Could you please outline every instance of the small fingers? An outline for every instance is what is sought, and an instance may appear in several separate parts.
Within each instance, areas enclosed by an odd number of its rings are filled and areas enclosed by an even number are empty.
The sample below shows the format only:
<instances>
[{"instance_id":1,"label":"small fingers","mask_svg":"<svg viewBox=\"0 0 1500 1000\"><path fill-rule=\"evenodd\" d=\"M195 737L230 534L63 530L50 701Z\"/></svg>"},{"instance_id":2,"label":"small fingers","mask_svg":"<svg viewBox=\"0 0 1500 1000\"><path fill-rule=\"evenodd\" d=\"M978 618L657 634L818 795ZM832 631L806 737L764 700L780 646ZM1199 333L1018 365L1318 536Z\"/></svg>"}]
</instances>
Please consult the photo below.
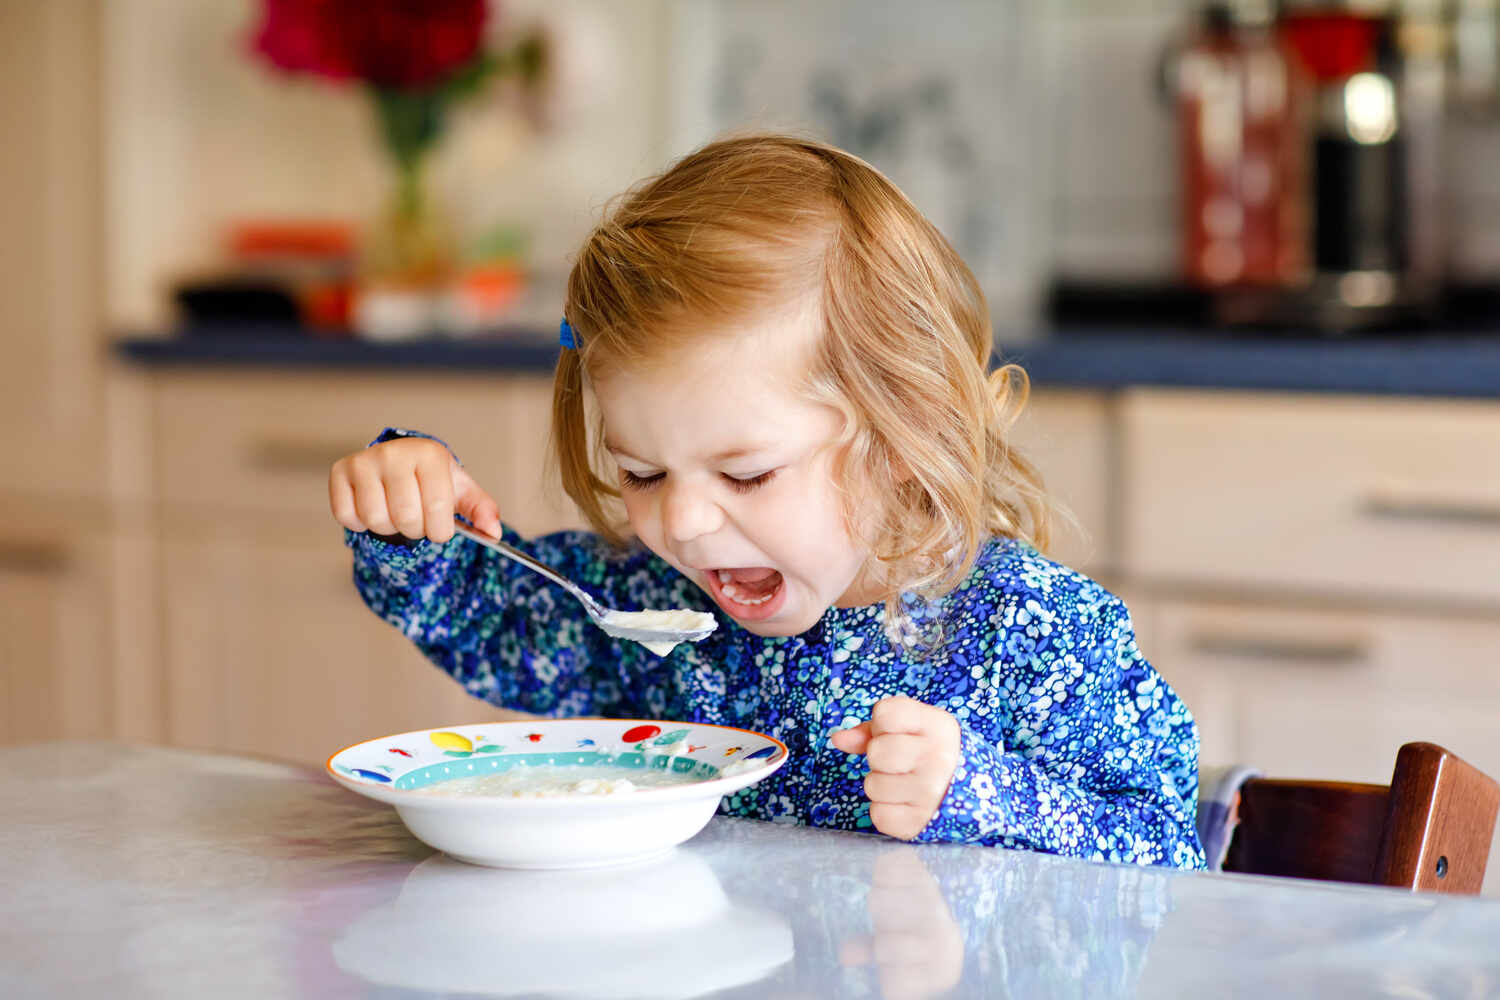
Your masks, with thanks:
<instances>
[{"instance_id":1,"label":"small fingers","mask_svg":"<svg viewBox=\"0 0 1500 1000\"><path fill-rule=\"evenodd\" d=\"M346 460L341 460L331 467L328 486L330 507L333 518L343 527L354 532L362 532L366 530L366 526L360 519L356 509L353 485L350 481Z\"/></svg>"},{"instance_id":2,"label":"small fingers","mask_svg":"<svg viewBox=\"0 0 1500 1000\"><path fill-rule=\"evenodd\" d=\"M349 469L349 477L352 486L357 517L367 531L384 535L396 534L398 530L392 520L387 506L386 489L378 468L375 464L367 461L353 461Z\"/></svg>"},{"instance_id":3,"label":"small fingers","mask_svg":"<svg viewBox=\"0 0 1500 1000\"><path fill-rule=\"evenodd\" d=\"M905 803L893 803L871 800L870 817L875 828L882 833L899 839L910 840L920 834L931 818L932 813Z\"/></svg>"},{"instance_id":4,"label":"small fingers","mask_svg":"<svg viewBox=\"0 0 1500 1000\"><path fill-rule=\"evenodd\" d=\"M449 464L454 493L454 505L457 512L465 517L479 530L496 537L501 536L502 528L498 504L462 467L453 462Z\"/></svg>"},{"instance_id":5,"label":"small fingers","mask_svg":"<svg viewBox=\"0 0 1500 1000\"><path fill-rule=\"evenodd\" d=\"M893 774L906 774L916 771L922 762L927 743L924 737L902 732L887 732L871 736L865 749L871 771Z\"/></svg>"},{"instance_id":6,"label":"small fingers","mask_svg":"<svg viewBox=\"0 0 1500 1000\"><path fill-rule=\"evenodd\" d=\"M422 534L434 542L440 543L448 541L454 535L454 486L451 468L452 461L449 455L433 452L422 455L415 468L415 478L419 493L418 500Z\"/></svg>"},{"instance_id":7,"label":"small fingers","mask_svg":"<svg viewBox=\"0 0 1500 1000\"><path fill-rule=\"evenodd\" d=\"M390 519L400 533L408 538L416 539L425 536L425 521L421 488L414 468L406 471L390 470L384 477L386 504Z\"/></svg>"},{"instance_id":8,"label":"small fingers","mask_svg":"<svg viewBox=\"0 0 1500 1000\"><path fill-rule=\"evenodd\" d=\"M870 964L874 959L873 940L869 937L860 937L847 940L840 945L838 957L841 965L848 966L861 966Z\"/></svg>"},{"instance_id":9,"label":"small fingers","mask_svg":"<svg viewBox=\"0 0 1500 1000\"><path fill-rule=\"evenodd\" d=\"M923 783L914 776L907 774L889 774L877 771L871 771L864 780L864 788L867 798L873 803L896 804L915 804L924 797Z\"/></svg>"},{"instance_id":10,"label":"small fingers","mask_svg":"<svg viewBox=\"0 0 1500 1000\"><path fill-rule=\"evenodd\" d=\"M930 727L932 713L939 710L902 694L880 700L873 706L870 721L873 734L890 733L901 733L922 734Z\"/></svg>"},{"instance_id":11,"label":"small fingers","mask_svg":"<svg viewBox=\"0 0 1500 1000\"><path fill-rule=\"evenodd\" d=\"M864 753L870 738L870 723L861 723L857 726L835 732L830 738L831 744L837 749L850 754L860 754Z\"/></svg>"},{"instance_id":12,"label":"small fingers","mask_svg":"<svg viewBox=\"0 0 1500 1000\"><path fill-rule=\"evenodd\" d=\"M919 970L930 961L933 944L930 935L930 925L925 923L911 928L895 929L877 928L874 935L876 947L873 953L874 963L882 967L906 967Z\"/></svg>"},{"instance_id":13,"label":"small fingers","mask_svg":"<svg viewBox=\"0 0 1500 1000\"><path fill-rule=\"evenodd\" d=\"M503 530L498 505L494 500L485 495L481 498L470 502L466 511L461 511L477 529L497 538L501 537Z\"/></svg>"}]
</instances>

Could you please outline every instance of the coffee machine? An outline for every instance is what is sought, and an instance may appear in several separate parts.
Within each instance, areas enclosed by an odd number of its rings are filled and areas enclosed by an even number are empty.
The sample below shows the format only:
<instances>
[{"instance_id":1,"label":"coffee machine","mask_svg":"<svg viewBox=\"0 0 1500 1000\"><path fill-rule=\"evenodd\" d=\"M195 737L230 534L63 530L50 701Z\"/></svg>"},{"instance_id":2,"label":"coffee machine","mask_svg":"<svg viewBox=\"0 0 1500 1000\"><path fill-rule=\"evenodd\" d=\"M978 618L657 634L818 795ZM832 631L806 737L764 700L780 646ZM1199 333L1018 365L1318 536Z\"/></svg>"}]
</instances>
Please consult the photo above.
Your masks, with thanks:
<instances>
[{"instance_id":1,"label":"coffee machine","mask_svg":"<svg viewBox=\"0 0 1500 1000\"><path fill-rule=\"evenodd\" d=\"M1463 22L1463 3L1384 0L1243 0L1209 5L1173 54L1170 83L1177 110L1180 147L1182 271L1188 282L1209 293L1215 319L1222 324L1309 329L1332 333L1421 325L1439 306L1446 276L1443 222L1443 117L1456 100L1494 93L1463 73L1459 43L1486 27L1493 56L1495 26Z\"/></svg>"}]
</instances>

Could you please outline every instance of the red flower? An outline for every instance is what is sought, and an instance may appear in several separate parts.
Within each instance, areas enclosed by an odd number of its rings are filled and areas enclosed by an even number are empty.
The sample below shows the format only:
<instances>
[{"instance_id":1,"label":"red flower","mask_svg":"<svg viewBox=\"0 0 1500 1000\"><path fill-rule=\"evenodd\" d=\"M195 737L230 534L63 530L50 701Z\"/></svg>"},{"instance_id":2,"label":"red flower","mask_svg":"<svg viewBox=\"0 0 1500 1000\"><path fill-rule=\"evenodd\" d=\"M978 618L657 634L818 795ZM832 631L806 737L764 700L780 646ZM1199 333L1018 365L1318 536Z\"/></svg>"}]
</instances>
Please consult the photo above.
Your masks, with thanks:
<instances>
[{"instance_id":1,"label":"red flower","mask_svg":"<svg viewBox=\"0 0 1500 1000\"><path fill-rule=\"evenodd\" d=\"M281 69L339 79L356 79L388 90L417 90L430 87L471 61L480 53L487 11L487 0L263 0L264 18L254 38L254 49Z\"/></svg>"}]
</instances>

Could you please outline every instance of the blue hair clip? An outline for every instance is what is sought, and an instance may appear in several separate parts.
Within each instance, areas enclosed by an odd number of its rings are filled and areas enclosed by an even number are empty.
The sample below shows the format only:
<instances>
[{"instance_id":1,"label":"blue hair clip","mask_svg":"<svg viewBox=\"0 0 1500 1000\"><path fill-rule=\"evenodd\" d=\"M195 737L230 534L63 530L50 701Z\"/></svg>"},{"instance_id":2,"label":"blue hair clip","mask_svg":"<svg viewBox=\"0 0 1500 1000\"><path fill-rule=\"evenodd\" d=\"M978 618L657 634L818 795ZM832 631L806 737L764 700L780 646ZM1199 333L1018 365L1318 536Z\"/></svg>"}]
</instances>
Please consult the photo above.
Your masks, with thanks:
<instances>
[{"instance_id":1,"label":"blue hair clip","mask_svg":"<svg viewBox=\"0 0 1500 1000\"><path fill-rule=\"evenodd\" d=\"M578 345L575 333L566 318L561 320L559 331L559 342L562 347L568 349L577 349Z\"/></svg>"}]
</instances>

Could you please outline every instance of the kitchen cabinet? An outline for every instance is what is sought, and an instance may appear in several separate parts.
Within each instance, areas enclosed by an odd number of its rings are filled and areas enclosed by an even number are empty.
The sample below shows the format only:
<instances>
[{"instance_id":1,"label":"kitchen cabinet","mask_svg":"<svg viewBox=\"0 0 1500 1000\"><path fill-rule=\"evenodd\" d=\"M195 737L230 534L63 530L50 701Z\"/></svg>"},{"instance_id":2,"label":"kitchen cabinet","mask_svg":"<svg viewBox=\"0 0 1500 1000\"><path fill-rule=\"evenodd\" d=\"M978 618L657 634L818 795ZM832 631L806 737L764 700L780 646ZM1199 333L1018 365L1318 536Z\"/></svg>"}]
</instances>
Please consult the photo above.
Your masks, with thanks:
<instances>
[{"instance_id":1,"label":"kitchen cabinet","mask_svg":"<svg viewBox=\"0 0 1500 1000\"><path fill-rule=\"evenodd\" d=\"M389 423L443 436L516 525L528 533L577 523L569 505L550 498L537 484L547 440L551 388L543 379L493 376L430 378L271 373L165 373L156 379L152 411L159 453L162 655L167 740L179 745L253 752L318 764L339 747L384 733L515 715L475 700L362 605L352 585L349 553L327 509L327 475L333 460L362 446Z\"/></svg>"},{"instance_id":2,"label":"kitchen cabinet","mask_svg":"<svg viewBox=\"0 0 1500 1000\"><path fill-rule=\"evenodd\" d=\"M1500 775L1500 743L1495 722L1500 699L1500 672L1493 669L1494 652L1500 649L1500 620L1244 601L1206 601L1164 596L1152 602L1148 626L1153 657L1193 710L1203 731L1203 758L1220 762L1244 760L1270 773L1329 780L1388 782L1399 743L1425 739L1440 743L1492 774Z\"/></svg>"},{"instance_id":3,"label":"kitchen cabinet","mask_svg":"<svg viewBox=\"0 0 1500 1000\"><path fill-rule=\"evenodd\" d=\"M0 339L5 349L0 371L0 494L35 497L66 494L100 499L106 494L107 399L114 388L100 359L105 341L100 315L100 160L97 5L80 0L0 5L0 92L9 96L0 106L0 219L4 219L4 265L0 270Z\"/></svg>"},{"instance_id":4,"label":"kitchen cabinet","mask_svg":"<svg viewBox=\"0 0 1500 1000\"><path fill-rule=\"evenodd\" d=\"M1500 607L1500 406L1493 402L1134 390L1122 400L1122 500L1130 522L1123 536L1125 562L1134 576L1229 588L1282 591L1404 604Z\"/></svg>"},{"instance_id":5,"label":"kitchen cabinet","mask_svg":"<svg viewBox=\"0 0 1500 1000\"><path fill-rule=\"evenodd\" d=\"M75 511L0 498L0 732L7 743L68 738L98 739L112 734L114 679L111 674L112 622L108 613L113 585L110 528L92 526Z\"/></svg>"},{"instance_id":6,"label":"kitchen cabinet","mask_svg":"<svg viewBox=\"0 0 1500 1000\"><path fill-rule=\"evenodd\" d=\"M1132 605L1143 650L1189 705L1200 725L1202 761L1213 764L1244 763L1281 776L1388 783L1399 745L1414 741L1438 742L1500 778L1500 472L1493 453L1500 438L1500 405L1491 402L1142 390L1123 393L1120 405L1121 576ZM1488 892L1500 892L1500 871L1491 869Z\"/></svg>"},{"instance_id":7,"label":"kitchen cabinet","mask_svg":"<svg viewBox=\"0 0 1500 1000\"><path fill-rule=\"evenodd\" d=\"M155 586L151 517L140 502L150 492L150 456L142 411L147 397L145 376L107 364L102 302L102 198L100 106L100 5L85 0L0 5L0 91L10 96L0 107L0 219L4 219L3 264L0 268L0 454L0 668L0 743L64 737L153 739L161 734L161 699L154 666Z\"/></svg>"},{"instance_id":8,"label":"kitchen cabinet","mask_svg":"<svg viewBox=\"0 0 1500 1000\"><path fill-rule=\"evenodd\" d=\"M497 711L476 700L430 663L395 629L378 621L360 601L351 583L349 558L334 532L293 530L270 523L225 525L221 522L175 528L163 542L162 580L168 740L176 745L251 752L317 764L342 746L387 733L497 718Z\"/></svg>"},{"instance_id":9,"label":"kitchen cabinet","mask_svg":"<svg viewBox=\"0 0 1500 1000\"><path fill-rule=\"evenodd\" d=\"M544 489L541 474L549 446L551 379L535 376L489 374L406 377L388 374L361 376L347 373L191 371L160 373L154 380L153 425L160 461L159 498L166 511L216 511L227 517L317 525L337 534L327 510L327 476L333 461L363 447L387 425L419 430L441 437L500 505L504 518L525 534L579 523L569 501Z\"/></svg>"}]
</instances>

